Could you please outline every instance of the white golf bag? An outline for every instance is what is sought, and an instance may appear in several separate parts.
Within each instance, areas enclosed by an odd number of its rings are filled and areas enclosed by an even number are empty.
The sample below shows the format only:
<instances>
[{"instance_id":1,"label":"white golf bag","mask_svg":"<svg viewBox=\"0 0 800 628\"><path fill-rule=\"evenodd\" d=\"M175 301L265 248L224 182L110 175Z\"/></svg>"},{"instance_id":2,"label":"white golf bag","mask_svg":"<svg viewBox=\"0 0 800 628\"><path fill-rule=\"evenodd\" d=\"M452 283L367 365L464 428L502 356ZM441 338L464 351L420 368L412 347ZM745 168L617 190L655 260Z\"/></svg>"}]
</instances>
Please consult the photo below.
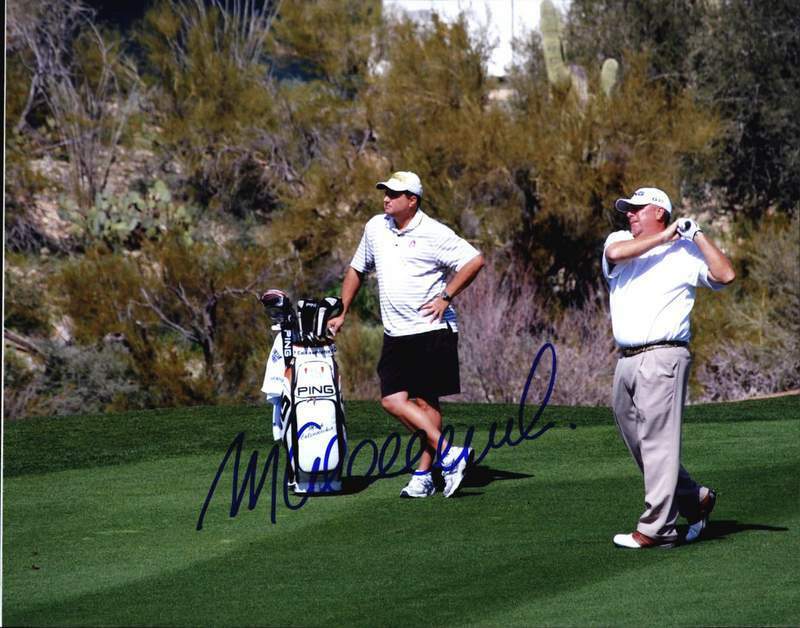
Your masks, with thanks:
<instances>
[{"instance_id":1,"label":"white golf bag","mask_svg":"<svg viewBox=\"0 0 800 628\"><path fill-rule=\"evenodd\" d=\"M273 435L276 440L282 440L286 450L290 484L296 493L328 493L340 491L342 470L347 446L344 410L338 367L335 358L336 346L325 333L327 320L341 311L341 301L331 298L320 301L302 300L298 302L299 316L295 317L294 312L283 293L271 290L261 298L276 324L272 328L281 332L275 339L268 361L262 390L273 405Z\"/></svg>"}]
</instances>

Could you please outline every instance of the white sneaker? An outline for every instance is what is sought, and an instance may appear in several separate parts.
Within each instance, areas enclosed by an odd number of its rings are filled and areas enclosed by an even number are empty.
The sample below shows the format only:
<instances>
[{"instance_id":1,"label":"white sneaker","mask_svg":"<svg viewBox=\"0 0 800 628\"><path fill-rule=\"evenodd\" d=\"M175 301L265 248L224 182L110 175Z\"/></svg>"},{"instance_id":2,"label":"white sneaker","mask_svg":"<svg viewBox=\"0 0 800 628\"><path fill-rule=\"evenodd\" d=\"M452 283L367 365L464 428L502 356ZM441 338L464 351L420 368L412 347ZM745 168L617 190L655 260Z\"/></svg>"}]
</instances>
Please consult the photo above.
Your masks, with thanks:
<instances>
[{"instance_id":1,"label":"white sneaker","mask_svg":"<svg viewBox=\"0 0 800 628\"><path fill-rule=\"evenodd\" d=\"M432 477L430 473L424 474L413 474L411 479L407 485L400 491L400 496L406 498L423 498L431 496L435 493L435 488Z\"/></svg>"},{"instance_id":2,"label":"white sneaker","mask_svg":"<svg viewBox=\"0 0 800 628\"><path fill-rule=\"evenodd\" d=\"M613 537L613 542L615 546L628 549L639 549L660 548L667 549L675 546L675 542L669 541L659 541L651 538L637 531L630 534L618 534Z\"/></svg>"},{"instance_id":3,"label":"white sneaker","mask_svg":"<svg viewBox=\"0 0 800 628\"><path fill-rule=\"evenodd\" d=\"M474 459L474 450L471 448L467 449L453 446L441 462L442 474L445 484L444 493L444 497L449 497L456 492L464 479L466 470L472 463Z\"/></svg>"}]
</instances>

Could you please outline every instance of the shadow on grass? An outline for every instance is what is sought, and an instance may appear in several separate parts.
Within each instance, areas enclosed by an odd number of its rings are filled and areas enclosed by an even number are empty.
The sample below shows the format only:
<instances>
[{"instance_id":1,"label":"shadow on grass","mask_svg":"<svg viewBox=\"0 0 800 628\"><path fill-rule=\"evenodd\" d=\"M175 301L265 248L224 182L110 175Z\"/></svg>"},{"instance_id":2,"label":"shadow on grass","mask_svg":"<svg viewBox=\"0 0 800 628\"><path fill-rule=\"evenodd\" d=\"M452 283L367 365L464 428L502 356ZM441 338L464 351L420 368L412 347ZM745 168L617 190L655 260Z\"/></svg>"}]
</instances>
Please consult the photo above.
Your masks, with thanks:
<instances>
[{"instance_id":1,"label":"shadow on grass","mask_svg":"<svg viewBox=\"0 0 800 628\"><path fill-rule=\"evenodd\" d=\"M786 532L790 528L758 524L754 524L740 523L735 520L712 520L708 522L706 529L705 529L702 537L708 540L717 539L723 539L730 535L751 530L771 532Z\"/></svg>"},{"instance_id":2,"label":"shadow on grass","mask_svg":"<svg viewBox=\"0 0 800 628\"><path fill-rule=\"evenodd\" d=\"M469 469L465 478L462 483L462 487L467 488L483 488L496 481L510 480L531 478L534 475L496 469L483 465L479 465Z\"/></svg>"},{"instance_id":3,"label":"shadow on grass","mask_svg":"<svg viewBox=\"0 0 800 628\"><path fill-rule=\"evenodd\" d=\"M534 477L530 474L520 473L496 469L483 465L479 465L469 469L461 485L462 489L472 489L483 488L496 481L523 479ZM333 497L337 495L354 495L362 492L378 480L392 479L398 474L392 474L386 477L354 475L342 478L342 491L335 493L325 493L312 495L308 497ZM444 485L439 472L434 471L434 481L438 490L442 490ZM476 496L482 494L481 492L472 492L466 493L460 492L455 496Z\"/></svg>"},{"instance_id":4,"label":"shadow on grass","mask_svg":"<svg viewBox=\"0 0 800 628\"><path fill-rule=\"evenodd\" d=\"M708 523L702 534L700 541L725 540L728 536L742 532L751 531L780 532L788 532L789 528L769 525L740 523L735 520L715 520L711 519ZM679 526L679 531L682 537L684 535L688 526Z\"/></svg>"},{"instance_id":5,"label":"shadow on grass","mask_svg":"<svg viewBox=\"0 0 800 628\"><path fill-rule=\"evenodd\" d=\"M359 493L363 491L380 478L375 476L351 476L342 478L342 488L341 495L351 495Z\"/></svg>"},{"instance_id":6,"label":"shadow on grass","mask_svg":"<svg viewBox=\"0 0 800 628\"><path fill-rule=\"evenodd\" d=\"M382 478L370 476L350 476L346 477L342 477L342 488L340 491L330 492L308 493L306 497L315 499L326 498L331 498L339 496L358 494L365 490L373 483Z\"/></svg>"},{"instance_id":7,"label":"shadow on grass","mask_svg":"<svg viewBox=\"0 0 800 628\"><path fill-rule=\"evenodd\" d=\"M460 490L451 497L458 498L474 497L482 495L482 491L471 491L468 489L477 489L484 488L492 483L496 481L513 480L524 479L533 477L533 475L496 469L483 465L479 465L468 469L466 476L462 482Z\"/></svg>"}]
</instances>

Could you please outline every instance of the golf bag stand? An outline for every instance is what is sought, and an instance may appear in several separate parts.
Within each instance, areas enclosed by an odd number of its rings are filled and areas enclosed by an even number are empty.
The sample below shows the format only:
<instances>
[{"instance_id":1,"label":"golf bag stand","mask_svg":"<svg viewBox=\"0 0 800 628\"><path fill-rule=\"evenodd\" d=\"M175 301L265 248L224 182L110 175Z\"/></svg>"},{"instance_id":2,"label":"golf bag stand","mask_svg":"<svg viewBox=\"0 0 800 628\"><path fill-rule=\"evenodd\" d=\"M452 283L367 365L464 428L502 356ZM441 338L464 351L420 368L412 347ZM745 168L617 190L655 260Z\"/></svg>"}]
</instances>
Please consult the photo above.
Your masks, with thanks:
<instances>
[{"instance_id":1,"label":"golf bag stand","mask_svg":"<svg viewBox=\"0 0 800 628\"><path fill-rule=\"evenodd\" d=\"M327 321L342 312L341 299L330 297L319 300L299 299L296 313L287 295L272 289L260 297L273 323L272 329L281 332L275 339L268 361L262 390L273 405L273 436L284 443L290 484L295 493L308 494L334 493L341 490L341 478L347 443L345 419L340 377L335 357L336 347L327 332Z\"/></svg>"}]
</instances>

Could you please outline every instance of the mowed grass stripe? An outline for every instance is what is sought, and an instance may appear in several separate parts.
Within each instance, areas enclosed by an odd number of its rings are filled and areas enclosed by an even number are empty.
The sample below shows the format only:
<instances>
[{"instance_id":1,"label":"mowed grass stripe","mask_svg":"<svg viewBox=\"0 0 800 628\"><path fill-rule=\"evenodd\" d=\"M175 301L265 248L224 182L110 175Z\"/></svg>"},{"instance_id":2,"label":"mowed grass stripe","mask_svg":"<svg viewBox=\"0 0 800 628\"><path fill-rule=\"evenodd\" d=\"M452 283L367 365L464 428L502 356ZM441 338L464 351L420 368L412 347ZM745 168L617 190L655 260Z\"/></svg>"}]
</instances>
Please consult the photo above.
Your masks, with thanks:
<instances>
[{"instance_id":1,"label":"mowed grass stripe","mask_svg":"<svg viewBox=\"0 0 800 628\"><path fill-rule=\"evenodd\" d=\"M653 621L651 605L664 605L662 595L640 579L681 583L693 572L704 589L724 598L713 605L726 610L705 623L734 623L754 590L750 617L768 605L775 623L792 623L792 599L784 583L793 571L785 564L797 551L797 422L687 424L684 453L691 471L723 490L716 517L727 517L727 537L672 552L634 554L613 550L609 536L633 523L641 505L641 481L611 426L553 430L534 442L492 452L476 482L454 500L401 501L396 496L405 479L379 480L357 495L315 500L297 513L279 509L277 527L267 524L267 495L253 513L243 508L237 519L228 519L229 477L224 478L202 533L193 529L199 507L222 453L16 478L6 482L5 623L42 624L202 624L317 625L336 623L403 625L424 617L426 623L590 623ZM774 589L764 592L756 586L762 558L779 568L772 578ZM697 623L696 608L661 616L666 623ZM624 603L607 596L613 587L622 582ZM732 584L718 574L735 575L730 563L741 567ZM750 529L746 526L786 527L790 530ZM31 570L27 559L39 561L40 570ZM598 476L595 460L604 468Z\"/></svg>"},{"instance_id":2,"label":"mowed grass stripe","mask_svg":"<svg viewBox=\"0 0 800 628\"><path fill-rule=\"evenodd\" d=\"M233 406L197 407L138 411L108 415L95 415L52 418L44 417L9 423L4 426L5 449L4 476L11 477L74 468L90 468L186 454L197 454L224 449L238 432L245 431L250 439L257 439L263 448L271 445L271 410L265 405L251 407ZM686 423L703 422L775 421L789 418L800 419L800 395L755 401L691 406L686 409ZM488 428L494 422L503 425L507 419L518 415L518 405L445 403L445 420L461 434L470 426ZM350 441L366 437L381 439L401 427L374 402L352 401L346 403ZM547 406L540 422L554 421L561 425L572 423L580 427L614 424L610 409L603 407L585 407ZM531 392L524 416L529 417L538 409L540 396Z\"/></svg>"}]
</instances>

